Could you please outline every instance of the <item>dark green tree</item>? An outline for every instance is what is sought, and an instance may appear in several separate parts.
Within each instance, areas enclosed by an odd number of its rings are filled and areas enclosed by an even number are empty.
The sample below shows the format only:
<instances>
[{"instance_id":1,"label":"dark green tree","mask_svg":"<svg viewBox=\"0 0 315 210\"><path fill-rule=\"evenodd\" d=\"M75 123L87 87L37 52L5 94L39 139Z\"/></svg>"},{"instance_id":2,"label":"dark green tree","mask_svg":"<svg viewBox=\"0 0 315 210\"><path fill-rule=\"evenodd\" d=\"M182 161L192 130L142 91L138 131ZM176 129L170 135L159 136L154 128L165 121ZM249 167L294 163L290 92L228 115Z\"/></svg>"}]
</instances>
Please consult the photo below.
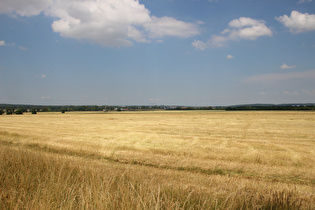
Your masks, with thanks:
<instances>
[{"instance_id":1,"label":"dark green tree","mask_svg":"<svg viewBox=\"0 0 315 210\"><path fill-rule=\"evenodd\" d=\"M48 112L52 110L48 107L43 107L41 111L44 112Z\"/></svg>"},{"instance_id":2,"label":"dark green tree","mask_svg":"<svg viewBox=\"0 0 315 210\"><path fill-rule=\"evenodd\" d=\"M6 108L6 115L12 115L14 112L14 108Z\"/></svg>"},{"instance_id":3,"label":"dark green tree","mask_svg":"<svg viewBox=\"0 0 315 210\"><path fill-rule=\"evenodd\" d=\"M21 109L17 109L19 110L15 111L15 114L20 115L24 114L23 113L23 110Z\"/></svg>"}]
</instances>

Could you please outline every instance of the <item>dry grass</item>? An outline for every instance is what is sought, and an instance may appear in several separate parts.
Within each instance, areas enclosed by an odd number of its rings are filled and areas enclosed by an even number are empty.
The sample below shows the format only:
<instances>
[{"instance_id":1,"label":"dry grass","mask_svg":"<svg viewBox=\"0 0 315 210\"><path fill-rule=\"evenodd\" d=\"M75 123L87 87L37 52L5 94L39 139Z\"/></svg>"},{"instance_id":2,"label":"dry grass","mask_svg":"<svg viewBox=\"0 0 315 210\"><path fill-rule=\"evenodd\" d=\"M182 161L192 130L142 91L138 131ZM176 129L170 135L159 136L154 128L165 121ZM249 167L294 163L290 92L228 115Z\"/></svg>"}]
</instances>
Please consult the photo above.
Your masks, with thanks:
<instances>
[{"instance_id":1,"label":"dry grass","mask_svg":"<svg viewBox=\"0 0 315 210\"><path fill-rule=\"evenodd\" d=\"M38 209L117 209L228 209L315 209L315 112L226 112L192 111L190 112L134 112L112 113L41 113L37 115L9 116L0 116L0 206L9 209L19 208Z\"/></svg>"}]
</instances>

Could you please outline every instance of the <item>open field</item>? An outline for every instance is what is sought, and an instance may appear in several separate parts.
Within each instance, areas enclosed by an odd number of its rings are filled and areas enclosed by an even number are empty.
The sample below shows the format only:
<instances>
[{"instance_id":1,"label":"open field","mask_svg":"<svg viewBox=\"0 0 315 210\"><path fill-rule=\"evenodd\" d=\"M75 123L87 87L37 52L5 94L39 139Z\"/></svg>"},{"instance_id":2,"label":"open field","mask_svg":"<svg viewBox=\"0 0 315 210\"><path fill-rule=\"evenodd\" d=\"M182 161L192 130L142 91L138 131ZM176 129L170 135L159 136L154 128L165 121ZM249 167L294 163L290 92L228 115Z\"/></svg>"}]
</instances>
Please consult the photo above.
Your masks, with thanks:
<instances>
[{"instance_id":1,"label":"open field","mask_svg":"<svg viewBox=\"0 0 315 210\"><path fill-rule=\"evenodd\" d=\"M272 112L174 111L154 111L150 112L105 112L49 113L28 114L8 116L4 115L0 117L0 206L9 209L19 208L40 209L106 209L219 209L315 209L315 112L276 111Z\"/></svg>"}]
</instances>

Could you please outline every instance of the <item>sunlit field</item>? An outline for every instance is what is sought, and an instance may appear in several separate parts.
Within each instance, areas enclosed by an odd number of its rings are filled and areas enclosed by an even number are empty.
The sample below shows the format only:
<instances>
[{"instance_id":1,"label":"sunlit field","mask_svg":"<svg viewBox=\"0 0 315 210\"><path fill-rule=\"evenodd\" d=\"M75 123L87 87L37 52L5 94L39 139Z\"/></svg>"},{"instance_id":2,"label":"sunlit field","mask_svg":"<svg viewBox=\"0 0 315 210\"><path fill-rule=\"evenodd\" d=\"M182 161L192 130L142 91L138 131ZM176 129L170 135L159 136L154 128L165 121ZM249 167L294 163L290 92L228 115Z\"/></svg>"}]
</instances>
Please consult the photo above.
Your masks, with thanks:
<instances>
[{"instance_id":1,"label":"sunlit field","mask_svg":"<svg viewBox=\"0 0 315 210\"><path fill-rule=\"evenodd\" d=\"M203 111L146 111L142 112L88 112L46 113L0 116L0 207L7 209L139 209L315 209L315 112L274 111L266 112L249 111L245 112Z\"/></svg>"}]
</instances>

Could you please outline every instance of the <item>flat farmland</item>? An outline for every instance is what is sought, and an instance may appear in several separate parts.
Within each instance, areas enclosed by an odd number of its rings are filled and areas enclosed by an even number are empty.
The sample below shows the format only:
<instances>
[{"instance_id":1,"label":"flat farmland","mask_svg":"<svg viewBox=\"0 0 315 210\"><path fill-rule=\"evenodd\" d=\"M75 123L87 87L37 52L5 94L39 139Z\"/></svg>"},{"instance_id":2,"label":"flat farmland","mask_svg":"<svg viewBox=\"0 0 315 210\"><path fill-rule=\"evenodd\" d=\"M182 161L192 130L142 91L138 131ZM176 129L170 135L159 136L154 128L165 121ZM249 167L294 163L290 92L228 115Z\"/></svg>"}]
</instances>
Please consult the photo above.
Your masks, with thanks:
<instances>
[{"instance_id":1,"label":"flat farmland","mask_svg":"<svg viewBox=\"0 0 315 210\"><path fill-rule=\"evenodd\" d=\"M89 112L45 113L5 116L0 116L0 180L0 205L8 209L21 208L54 209L58 208L73 209L93 209L98 208L117 209L247 209L315 209L315 112L275 111L252 111L236 112L214 111L145 111L143 112Z\"/></svg>"}]
</instances>

